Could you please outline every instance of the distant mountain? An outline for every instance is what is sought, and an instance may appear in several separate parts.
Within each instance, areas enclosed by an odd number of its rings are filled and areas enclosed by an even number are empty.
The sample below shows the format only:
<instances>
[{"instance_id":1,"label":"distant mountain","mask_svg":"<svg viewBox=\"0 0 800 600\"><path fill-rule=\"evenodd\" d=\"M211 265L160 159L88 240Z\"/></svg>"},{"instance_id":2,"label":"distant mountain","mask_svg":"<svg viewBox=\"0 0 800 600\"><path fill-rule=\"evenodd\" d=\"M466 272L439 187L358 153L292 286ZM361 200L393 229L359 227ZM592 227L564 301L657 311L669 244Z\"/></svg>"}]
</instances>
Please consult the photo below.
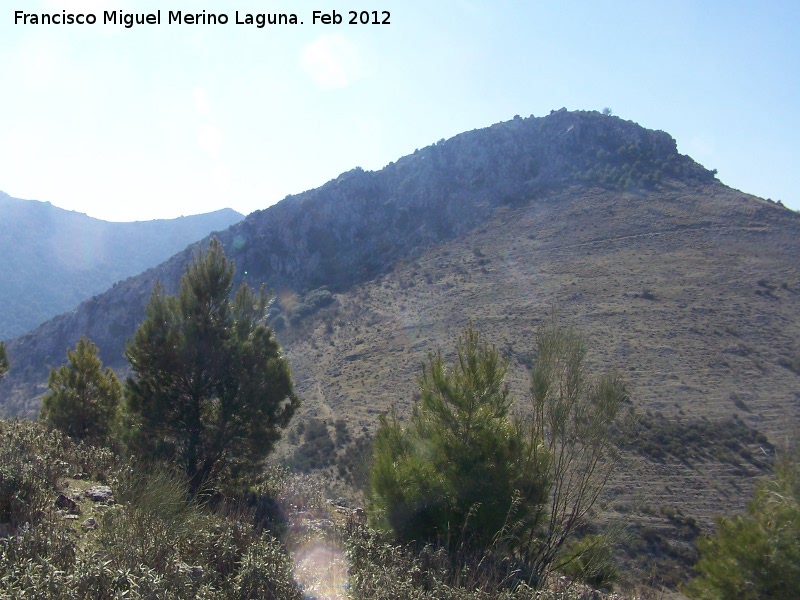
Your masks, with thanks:
<instances>
[{"instance_id":1,"label":"distant mountain","mask_svg":"<svg viewBox=\"0 0 800 600\"><path fill-rule=\"evenodd\" d=\"M224 229L244 217L229 208L206 214L175 219L128 223L105 222L79 213L60 209L47 202L15 199L0 191L0 307L0 339L6 339L29 330L58 314L72 309L84 300L106 289L114 283L158 264L193 242L207 236L210 232Z\"/></svg>"},{"instance_id":2,"label":"distant mountain","mask_svg":"<svg viewBox=\"0 0 800 600\"><path fill-rule=\"evenodd\" d=\"M774 203L727 188L708 170L679 152L668 134L600 113L561 111L539 118L521 118L462 134L415 152L376 172L350 171L319 188L286 199L216 234L237 266L236 278L255 286L264 283L278 295L270 316L292 367L304 405L298 419L345 420L353 439L374 430L378 416L394 404L403 416L411 409L421 362L439 348L449 357L457 337L470 320L510 361L510 384L524 413L528 371L538 327L556 311L562 321L587 333L593 364L622 371L643 424L633 438L619 441L626 451L622 474L609 490L609 510L625 522L648 531L643 552L662 557L680 553L700 525L708 528L718 512L742 509L756 477L765 474L773 449L800 429L800 215ZM124 342L136 329L156 280L173 293L192 252L206 241L183 250L157 267L122 282L7 344L12 367L0 390L6 413L35 416L49 369L64 363L65 351L84 334L100 346L103 362L124 372Z\"/></svg>"}]
</instances>

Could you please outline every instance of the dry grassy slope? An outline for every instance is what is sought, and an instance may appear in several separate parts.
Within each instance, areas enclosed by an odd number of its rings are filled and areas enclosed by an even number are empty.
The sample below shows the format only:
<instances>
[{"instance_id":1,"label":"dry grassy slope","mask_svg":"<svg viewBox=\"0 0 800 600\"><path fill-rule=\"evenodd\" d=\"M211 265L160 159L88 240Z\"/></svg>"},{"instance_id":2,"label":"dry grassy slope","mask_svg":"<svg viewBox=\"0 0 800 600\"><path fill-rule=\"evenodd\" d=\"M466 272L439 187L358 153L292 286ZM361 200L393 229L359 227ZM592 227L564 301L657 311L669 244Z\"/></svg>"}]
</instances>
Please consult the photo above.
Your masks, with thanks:
<instances>
[{"instance_id":1,"label":"dry grassy slope","mask_svg":"<svg viewBox=\"0 0 800 600\"><path fill-rule=\"evenodd\" d=\"M800 355L800 268L797 264L800 216L776 205L715 183L702 186L675 184L644 194L575 187L555 191L520 207L501 207L487 223L463 237L438 245L374 281L337 296L338 306L281 335L308 416L348 419L352 433L375 430L378 415L395 403L402 414L412 405L420 363L437 348L450 356L456 339L469 320L511 358L510 382L524 411L528 371L526 365L538 326L556 310L562 322L583 330L590 342L592 363L598 368L616 367L625 373L635 405L642 411L658 410L668 417L721 419L737 411L745 422L763 432L778 446L800 426L800 376L777 364L780 358ZM674 461L653 462L631 454L611 489L612 505L641 501L679 507L708 527L717 513L741 509L749 498L753 480L725 465L707 461L692 468ZM740 408L735 407L732 394L738 394Z\"/></svg>"}]
</instances>

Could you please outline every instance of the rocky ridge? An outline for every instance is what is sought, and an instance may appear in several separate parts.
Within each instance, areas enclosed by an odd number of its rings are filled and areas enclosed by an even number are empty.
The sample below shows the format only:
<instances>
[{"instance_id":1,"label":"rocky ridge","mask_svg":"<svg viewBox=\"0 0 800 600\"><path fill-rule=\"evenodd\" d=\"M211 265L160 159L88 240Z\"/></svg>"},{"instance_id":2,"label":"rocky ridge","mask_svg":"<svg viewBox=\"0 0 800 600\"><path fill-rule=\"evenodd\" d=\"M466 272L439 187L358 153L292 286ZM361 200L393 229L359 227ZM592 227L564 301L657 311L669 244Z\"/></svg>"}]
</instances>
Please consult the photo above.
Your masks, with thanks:
<instances>
[{"instance_id":1,"label":"rocky ridge","mask_svg":"<svg viewBox=\"0 0 800 600\"><path fill-rule=\"evenodd\" d=\"M677 151L675 141L665 132L647 130L631 122L593 112L570 112L563 109L541 118L519 118L459 135L415 152L373 173L356 168L317 189L288 197L274 206L255 213L217 235L237 267L237 277L255 286L263 283L280 294L296 295L324 286L334 292L346 290L391 268L398 259L415 256L436 244L468 232L502 206L511 206L547 196L551 190L573 183L601 185L617 189L658 185L662 180L713 181L714 174ZM195 246L190 246L157 267L118 283L104 293L84 301L76 309L42 324L39 328L10 341L7 349L14 368L0 389L1 413L35 414L37 406L35 385L45 382L48 370L62 363L66 348L73 346L81 335L87 335L100 349L101 360L113 367L123 367L124 344L140 321L154 283L158 280L169 292L173 291Z\"/></svg>"}]
</instances>

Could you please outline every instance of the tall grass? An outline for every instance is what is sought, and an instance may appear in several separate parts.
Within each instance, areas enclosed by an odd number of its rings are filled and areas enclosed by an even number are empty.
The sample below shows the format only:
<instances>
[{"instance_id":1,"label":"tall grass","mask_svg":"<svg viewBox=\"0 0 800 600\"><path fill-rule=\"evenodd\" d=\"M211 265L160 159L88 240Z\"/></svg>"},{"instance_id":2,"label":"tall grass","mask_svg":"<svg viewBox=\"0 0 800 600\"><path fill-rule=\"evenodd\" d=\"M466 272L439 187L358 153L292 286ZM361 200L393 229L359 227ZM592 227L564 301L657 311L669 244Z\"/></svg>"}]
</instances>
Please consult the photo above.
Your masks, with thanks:
<instances>
[{"instance_id":1,"label":"tall grass","mask_svg":"<svg viewBox=\"0 0 800 600\"><path fill-rule=\"evenodd\" d=\"M343 536L350 565L350 597L356 600L376 600L380 599L399 600L487 600L491 599L510 600L596 600L620 597L603 593L560 576L553 577L543 589L536 590L525 582L525 574L521 566L501 557L497 557L488 552L479 555L449 551L445 545L428 544L419 549L412 544L398 544L382 534L351 518L345 523Z\"/></svg>"}]
</instances>

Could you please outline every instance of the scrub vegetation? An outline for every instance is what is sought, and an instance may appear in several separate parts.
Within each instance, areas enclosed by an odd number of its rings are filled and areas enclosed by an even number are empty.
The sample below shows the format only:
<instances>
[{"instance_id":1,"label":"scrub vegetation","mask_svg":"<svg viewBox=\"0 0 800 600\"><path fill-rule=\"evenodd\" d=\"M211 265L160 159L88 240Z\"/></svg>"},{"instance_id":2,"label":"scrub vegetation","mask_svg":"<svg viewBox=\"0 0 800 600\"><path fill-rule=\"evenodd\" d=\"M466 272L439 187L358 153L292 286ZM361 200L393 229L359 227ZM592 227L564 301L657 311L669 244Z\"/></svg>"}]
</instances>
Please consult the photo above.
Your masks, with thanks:
<instances>
[{"instance_id":1,"label":"scrub vegetation","mask_svg":"<svg viewBox=\"0 0 800 600\"><path fill-rule=\"evenodd\" d=\"M187 598L301 597L302 590L289 553L292 515L284 515L278 502L281 492L264 460L298 406L289 369L265 321L269 298L242 285L233 295L233 267L216 241L188 265L177 296L168 296L156 285L144 321L127 347L132 372L123 389L110 368L103 371L96 347L84 337L67 355L67 364L52 371L39 422L3 421L0 463L0 591L7 595L71 598L152 597ZM616 456L609 432L627 401L625 386L616 373L590 380L584 364L586 346L578 334L551 324L540 333L530 386L531 419L511 418L512 397L506 384L507 361L470 326L457 344L458 363L448 366L440 354L431 357L419 380L420 396L407 429L394 414L381 417L371 462L369 518L374 530L352 512L324 527L350 555L350 577L356 598L389 597L372 579L374 552L389 553L391 565L423 564L423 574L402 583L403 597L505 596L522 597L549 586L556 571L567 571L573 579L610 587L614 571L606 539L591 535L573 543L612 473ZM351 437L344 420L334 422L335 442L324 420L310 419L294 431L304 439L293 457L303 472L328 466Z\"/></svg>"},{"instance_id":2,"label":"scrub vegetation","mask_svg":"<svg viewBox=\"0 0 800 600\"><path fill-rule=\"evenodd\" d=\"M286 361L265 322L269 299L243 285L233 294L233 266L215 241L188 266L176 297L155 288L145 320L127 347L133 371L123 388L109 369L103 370L94 345L84 337L67 355L67 364L52 371L39 422L0 420L0 594L5 597L78 598L300 598L324 589L330 598L598 598L597 588L611 590L619 576L613 549L625 539L596 521L601 494L612 479L626 431L635 426L647 433L632 448L643 453L651 446L674 447L661 438L675 434L688 453L681 460L698 459L693 440L714 432L693 426L676 429L657 419L635 419L622 375L612 371L593 377L586 361L588 349L582 335L553 321L541 327L533 353L528 395L519 402L506 385L509 362L470 325L459 339L453 363L434 353L423 366L410 420L393 411L381 416L373 442L363 436L354 441L345 420L306 419L294 428L296 473L267 464L267 455L299 405ZM798 497L796 463L783 462L775 481L761 485L745 516L719 520L716 536L699 538L699 575L686 589L697 598L788 598L797 585ZM368 509L350 508L346 499L325 503L322 482L315 488L298 472L337 468L341 477L365 487ZM765 443L734 418L718 437L729 453L745 460L745 444ZM309 558L304 545L313 541L328 558ZM683 522L674 508L661 508L669 519ZM0 345L2 375L10 366Z\"/></svg>"}]
</instances>

